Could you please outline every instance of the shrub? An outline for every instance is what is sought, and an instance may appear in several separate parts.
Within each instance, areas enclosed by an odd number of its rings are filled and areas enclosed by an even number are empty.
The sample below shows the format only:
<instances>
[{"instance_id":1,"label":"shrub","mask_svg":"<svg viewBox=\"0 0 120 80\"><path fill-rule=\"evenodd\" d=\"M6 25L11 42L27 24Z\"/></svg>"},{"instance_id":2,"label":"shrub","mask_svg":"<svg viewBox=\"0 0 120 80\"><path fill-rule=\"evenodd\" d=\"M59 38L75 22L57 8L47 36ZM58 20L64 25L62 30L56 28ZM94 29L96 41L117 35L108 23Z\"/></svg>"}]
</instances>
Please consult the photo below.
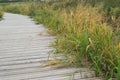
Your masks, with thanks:
<instances>
[{"instance_id":1,"label":"shrub","mask_svg":"<svg viewBox=\"0 0 120 80\"><path fill-rule=\"evenodd\" d=\"M3 15L3 11L1 10L0 10L0 17L1 19Z\"/></svg>"},{"instance_id":2,"label":"shrub","mask_svg":"<svg viewBox=\"0 0 120 80\"><path fill-rule=\"evenodd\" d=\"M28 15L29 13L30 6L23 4L9 4L9 6L7 6L3 7L5 11L15 13Z\"/></svg>"}]
</instances>

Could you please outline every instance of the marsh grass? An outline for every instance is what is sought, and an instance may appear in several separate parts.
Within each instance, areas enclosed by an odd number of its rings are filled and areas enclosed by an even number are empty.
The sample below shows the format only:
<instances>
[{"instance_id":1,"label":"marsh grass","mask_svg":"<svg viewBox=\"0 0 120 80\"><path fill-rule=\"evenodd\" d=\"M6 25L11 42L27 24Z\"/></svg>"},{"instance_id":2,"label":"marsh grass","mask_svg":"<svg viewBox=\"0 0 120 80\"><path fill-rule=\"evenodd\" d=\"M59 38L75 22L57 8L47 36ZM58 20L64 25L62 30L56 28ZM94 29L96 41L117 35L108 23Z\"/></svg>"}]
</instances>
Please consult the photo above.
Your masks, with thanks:
<instances>
[{"instance_id":1,"label":"marsh grass","mask_svg":"<svg viewBox=\"0 0 120 80\"><path fill-rule=\"evenodd\" d=\"M57 41L56 39L54 47L56 47L56 54L58 54L60 53L67 57L71 57L68 61L69 64L75 64L80 67L82 65L92 66L94 69L96 73L96 76L104 76L106 79L107 80L113 77L115 77L119 80L120 74L119 68L120 66L120 61L119 63L120 54L119 56L120 50L120 44L118 35L119 36L120 35L119 30L115 32L114 32L112 28L108 26L104 19L103 14L99 12L98 8L88 7L86 7L82 5L77 5L74 9L69 9L69 7L65 7L65 2L64 4L60 3L51 4L35 3L33 4L19 4L11 5L4 7L4 10L10 12L24 14L31 16L36 22L36 23L41 24L42 22L45 26L49 28L51 32L57 36ZM55 9L54 5L55 6L59 6L62 5L62 7ZM90 64L87 65L88 61Z\"/></svg>"}]
</instances>

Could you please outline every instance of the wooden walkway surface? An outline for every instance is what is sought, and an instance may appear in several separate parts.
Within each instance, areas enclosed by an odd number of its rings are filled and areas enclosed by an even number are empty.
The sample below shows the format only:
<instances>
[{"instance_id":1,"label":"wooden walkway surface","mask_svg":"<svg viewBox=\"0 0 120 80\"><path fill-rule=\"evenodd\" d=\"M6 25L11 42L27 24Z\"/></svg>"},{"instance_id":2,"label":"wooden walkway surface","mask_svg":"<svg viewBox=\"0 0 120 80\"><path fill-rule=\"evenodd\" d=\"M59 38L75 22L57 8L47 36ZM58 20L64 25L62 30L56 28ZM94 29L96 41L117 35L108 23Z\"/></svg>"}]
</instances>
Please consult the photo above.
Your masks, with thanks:
<instances>
[{"instance_id":1,"label":"wooden walkway surface","mask_svg":"<svg viewBox=\"0 0 120 80\"><path fill-rule=\"evenodd\" d=\"M100 79L95 77L94 72L95 71L90 71L89 69L85 68L79 68L81 69L73 68L55 68L55 65L47 66L43 66L46 61L48 61L48 57L50 53L51 50L53 50L53 48L49 46L50 44L54 39L54 37L47 34L46 33L47 30L41 25L37 25L27 16L19 15L17 14L5 13L2 21L0 21L0 80L102 80ZM51 57L49 60L52 59Z\"/></svg>"}]
</instances>

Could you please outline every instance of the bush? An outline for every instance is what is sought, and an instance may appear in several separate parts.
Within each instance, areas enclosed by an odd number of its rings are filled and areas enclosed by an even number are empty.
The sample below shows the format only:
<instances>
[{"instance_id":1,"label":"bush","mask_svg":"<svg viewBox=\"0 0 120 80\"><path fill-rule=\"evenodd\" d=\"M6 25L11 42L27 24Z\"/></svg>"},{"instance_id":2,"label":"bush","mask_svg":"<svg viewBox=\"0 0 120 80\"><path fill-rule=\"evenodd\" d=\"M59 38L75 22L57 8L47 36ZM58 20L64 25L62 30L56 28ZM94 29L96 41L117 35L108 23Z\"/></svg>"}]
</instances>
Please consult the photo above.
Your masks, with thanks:
<instances>
[{"instance_id":1,"label":"bush","mask_svg":"<svg viewBox=\"0 0 120 80\"><path fill-rule=\"evenodd\" d=\"M23 4L10 4L7 6L3 7L3 8L5 11L15 13L28 15L29 13L30 6Z\"/></svg>"},{"instance_id":2,"label":"bush","mask_svg":"<svg viewBox=\"0 0 120 80\"><path fill-rule=\"evenodd\" d=\"M0 10L0 17L1 19L3 15L3 11L1 10Z\"/></svg>"}]
</instances>

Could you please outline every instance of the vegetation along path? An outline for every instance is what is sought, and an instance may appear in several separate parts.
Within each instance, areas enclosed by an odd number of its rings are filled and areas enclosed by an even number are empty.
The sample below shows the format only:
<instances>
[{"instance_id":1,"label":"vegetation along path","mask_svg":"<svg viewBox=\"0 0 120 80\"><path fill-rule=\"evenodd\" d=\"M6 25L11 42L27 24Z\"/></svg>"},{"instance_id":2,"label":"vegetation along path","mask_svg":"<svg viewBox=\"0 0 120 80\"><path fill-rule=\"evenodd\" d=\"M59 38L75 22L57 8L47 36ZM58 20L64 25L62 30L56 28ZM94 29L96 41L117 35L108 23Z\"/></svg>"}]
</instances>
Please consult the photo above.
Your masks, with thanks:
<instances>
[{"instance_id":1,"label":"vegetation along path","mask_svg":"<svg viewBox=\"0 0 120 80\"><path fill-rule=\"evenodd\" d=\"M46 29L41 25L37 25L27 16L19 15L17 14L5 13L2 21L0 21L0 80L101 80L97 78L96 78L94 73L95 72L86 68L68 68L62 67L64 68L60 68L54 67L57 65L48 65L50 66L45 65L46 63L46 61L51 61L55 58L50 57L48 60L48 57L50 53L50 51L55 49L49 46L50 44L54 39L54 37L46 33L47 29Z\"/></svg>"}]
</instances>

